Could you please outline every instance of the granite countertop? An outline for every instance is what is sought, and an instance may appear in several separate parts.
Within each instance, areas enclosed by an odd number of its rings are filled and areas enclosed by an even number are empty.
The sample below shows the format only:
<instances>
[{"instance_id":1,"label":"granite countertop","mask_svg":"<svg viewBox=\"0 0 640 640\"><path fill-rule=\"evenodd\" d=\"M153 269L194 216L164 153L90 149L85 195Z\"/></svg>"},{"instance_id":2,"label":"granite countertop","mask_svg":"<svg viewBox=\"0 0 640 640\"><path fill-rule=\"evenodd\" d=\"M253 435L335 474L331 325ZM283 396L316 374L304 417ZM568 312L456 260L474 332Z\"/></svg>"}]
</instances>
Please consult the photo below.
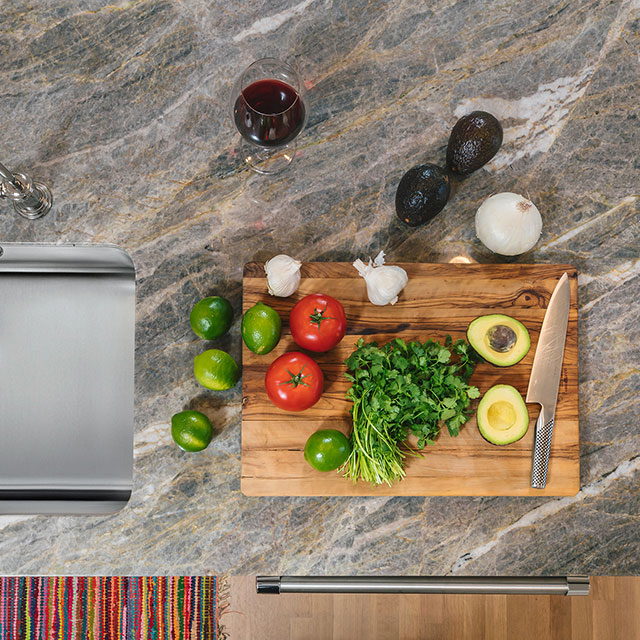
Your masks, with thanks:
<instances>
[{"instance_id":1,"label":"granite countertop","mask_svg":"<svg viewBox=\"0 0 640 640\"><path fill-rule=\"evenodd\" d=\"M50 216L33 222L18 218L6 202L0 202L0 241L118 243L132 255L138 272L134 493L128 506L117 515L97 517L0 517L0 574L191 574L195 573L348 574L640 574L639 500L640 282L640 237L637 97L640 90L640 21L637 2L458 2L447 0L428 3L298 0L228 3L173 0L14 0L0 11L0 83L1 161L14 169L21 167L51 185L56 203ZM192 359L204 346L191 332L187 317L193 302L212 292L229 297L238 313L230 334L216 344L239 358L242 264L284 251L306 261L351 260L385 250L390 261L442 262L463 253L480 262L496 261L474 238L473 216L482 199L499 190L523 193L538 204L545 223L537 249L518 261L571 263L579 270L581 492L573 498L247 498L240 491L240 386L223 393L205 392L192 377ZM279 177L261 177L240 166L228 104L232 81L247 64L268 54L296 62L309 89L310 117L293 167ZM457 117L478 107L495 113L505 125L505 143L491 165L467 178L437 219L411 230L396 221L393 202L397 183L406 169L423 161L443 162L448 134ZM186 407L201 407L214 419L217 435L205 453L188 455L173 445L167 425L172 414Z\"/></svg>"}]
</instances>

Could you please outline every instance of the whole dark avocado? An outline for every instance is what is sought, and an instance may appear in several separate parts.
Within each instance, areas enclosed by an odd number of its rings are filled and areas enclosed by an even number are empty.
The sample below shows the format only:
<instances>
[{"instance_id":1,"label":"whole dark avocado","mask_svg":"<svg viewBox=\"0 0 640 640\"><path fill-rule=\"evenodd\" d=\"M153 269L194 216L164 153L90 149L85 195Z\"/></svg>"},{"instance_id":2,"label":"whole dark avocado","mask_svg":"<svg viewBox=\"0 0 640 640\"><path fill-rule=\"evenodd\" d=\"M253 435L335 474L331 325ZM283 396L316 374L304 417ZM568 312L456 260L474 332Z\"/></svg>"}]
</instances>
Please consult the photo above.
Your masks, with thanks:
<instances>
[{"instance_id":1,"label":"whole dark avocado","mask_svg":"<svg viewBox=\"0 0 640 640\"><path fill-rule=\"evenodd\" d=\"M469 174L483 166L496 154L500 147L503 139L503 132L501 124L492 114L482 111L474 111L460 118L453 128L448 142L446 162L448 168L452 173L464 176Z\"/></svg>"},{"instance_id":2,"label":"whole dark avocado","mask_svg":"<svg viewBox=\"0 0 640 640\"><path fill-rule=\"evenodd\" d=\"M438 214L447 203L450 193L449 176L443 168L433 164L426 163L412 168L406 172L400 181L397 189L395 201L397 216L405 223L411 226L416 226L428 221Z\"/></svg>"}]
</instances>

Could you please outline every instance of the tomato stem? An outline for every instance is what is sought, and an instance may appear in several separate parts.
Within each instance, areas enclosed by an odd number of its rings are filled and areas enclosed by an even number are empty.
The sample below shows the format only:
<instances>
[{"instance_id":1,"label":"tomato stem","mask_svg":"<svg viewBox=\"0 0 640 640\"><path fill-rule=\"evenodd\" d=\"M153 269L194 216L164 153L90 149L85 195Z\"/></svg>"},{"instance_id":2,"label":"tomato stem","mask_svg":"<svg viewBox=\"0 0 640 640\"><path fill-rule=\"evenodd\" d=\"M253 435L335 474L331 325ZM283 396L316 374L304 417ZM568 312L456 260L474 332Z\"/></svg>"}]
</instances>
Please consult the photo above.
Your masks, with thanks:
<instances>
[{"instance_id":1,"label":"tomato stem","mask_svg":"<svg viewBox=\"0 0 640 640\"><path fill-rule=\"evenodd\" d=\"M335 319L335 318L327 316L325 318L324 313L326 312L328 303L325 303L324 309L320 310L316 307L314 307L314 313L309 316L312 324L316 324L319 330L320 329L320 325L323 320L330 319Z\"/></svg>"},{"instance_id":2,"label":"tomato stem","mask_svg":"<svg viewBox=\"0 0 640 640\"><path fill-rule=\"evenodd\" d=\"M308 377L312 374L303 375L303 371L305 366L304 364L298 374L294 374L288 369L286 369L287 373L291 376L290 380L278 383L281 385L286 384L291 384L294 388L300 385L311 387L308 383L304 382L304 378Z\"/></svg>"}]
</instances>

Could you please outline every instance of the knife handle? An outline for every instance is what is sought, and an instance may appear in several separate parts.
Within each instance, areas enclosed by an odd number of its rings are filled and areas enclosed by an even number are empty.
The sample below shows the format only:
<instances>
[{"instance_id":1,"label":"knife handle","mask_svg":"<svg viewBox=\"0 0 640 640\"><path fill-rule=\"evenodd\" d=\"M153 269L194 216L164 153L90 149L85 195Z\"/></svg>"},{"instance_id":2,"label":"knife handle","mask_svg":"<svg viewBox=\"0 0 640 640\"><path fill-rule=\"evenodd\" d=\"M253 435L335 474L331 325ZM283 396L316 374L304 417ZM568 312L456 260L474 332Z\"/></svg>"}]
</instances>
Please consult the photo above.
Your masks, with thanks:
<instances>
[{"instance_id":1,"label":"knife handle","mask_svg":"<svg viewBox=\"0 0 640 640\"><path fill-rule=\"evenodd\" d=\"M554 421L553 417L545 423L544 418L544 409L542 409L536 423L532 470L531 484L532 488L540 489L544 489L546 485L550 448Z\"/></svg>"}]
</instances>

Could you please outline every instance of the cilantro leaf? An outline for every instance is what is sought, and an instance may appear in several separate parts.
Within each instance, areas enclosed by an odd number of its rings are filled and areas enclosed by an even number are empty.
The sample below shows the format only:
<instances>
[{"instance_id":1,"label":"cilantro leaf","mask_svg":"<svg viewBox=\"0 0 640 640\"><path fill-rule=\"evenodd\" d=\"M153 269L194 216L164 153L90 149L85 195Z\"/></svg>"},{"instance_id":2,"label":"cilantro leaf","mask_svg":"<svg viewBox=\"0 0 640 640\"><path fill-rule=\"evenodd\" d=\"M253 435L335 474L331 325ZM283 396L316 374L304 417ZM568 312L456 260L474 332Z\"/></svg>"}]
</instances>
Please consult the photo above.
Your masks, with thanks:
<instances>
[{"instance_id":1,"label":"cilantro leaf","mask_svg":"<svg viewBox=\"0 0 640 640\"><path fill-rule=\"evenodd\" d=\"M462 425L468 421L470 400L479 397L479 390L467 384L480 358L465 340L453 340L447 335L443 345L431 339L423 343L415 341L407 343L399 337L381 346L374 342L366 343L360 338L353 353L345 361L349 373L344 374L352 384L346 396L352 403L353 430L351 436L352 451L343 468L344 474L355 481L360 478L373 484L391 483L404 477L404 458L409 455L420 456L419 452L411 448L405 441L410 431L417 437L419 450L434 443L442 425L446 425L451 436L457 436Z\"/></svg>"}]
</instances>

